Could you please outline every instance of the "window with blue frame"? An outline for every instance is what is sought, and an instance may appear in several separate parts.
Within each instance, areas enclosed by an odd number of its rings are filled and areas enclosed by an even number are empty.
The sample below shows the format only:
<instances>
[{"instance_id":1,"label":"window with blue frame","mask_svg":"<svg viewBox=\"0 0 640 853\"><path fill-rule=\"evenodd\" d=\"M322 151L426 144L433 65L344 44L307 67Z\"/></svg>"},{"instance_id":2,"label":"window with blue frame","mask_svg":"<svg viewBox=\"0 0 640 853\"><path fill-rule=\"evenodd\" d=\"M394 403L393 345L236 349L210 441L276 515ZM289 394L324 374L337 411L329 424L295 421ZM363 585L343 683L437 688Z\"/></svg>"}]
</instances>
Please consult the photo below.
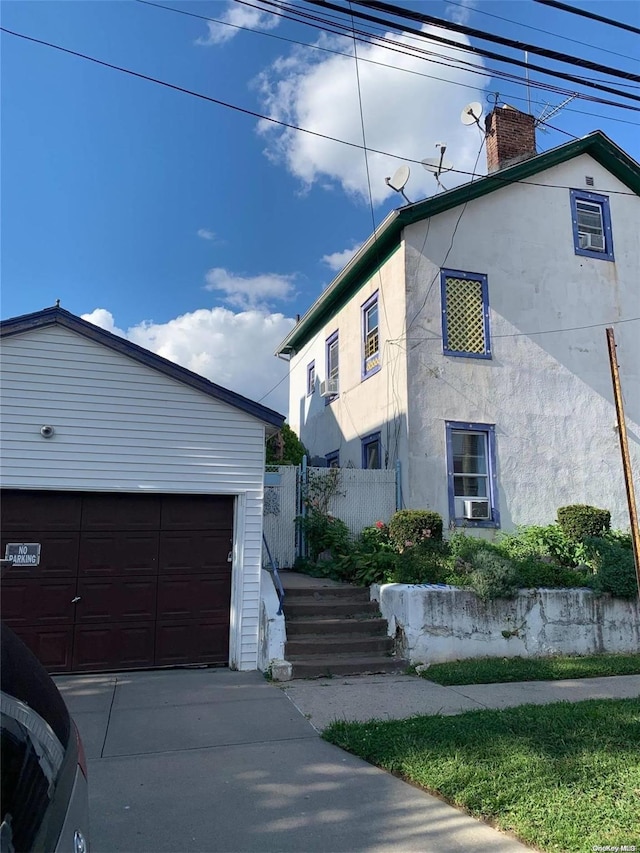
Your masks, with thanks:
<instances>
[{"instance_id":1,"label":"window with blue frame","mask_svg":"<svg viewBox=\"0 0 640 853\"><path fill-rule=\"evenodd\" d=\"M570 190L574 248L576 255L614 261L611 221L608 197L600 194L577 190Z\"/></svg>"},{"instance_id":2,"label":"window with blue frame","mask_svg":"<svg viewBox=\"0 0 640 853\"><path fill-rule=\"evenodd\" d=\"M307 369L307 396L312 395L315 389L315 361L313 361L308 364Z\"/></svg>"},{"instance_id":3,"label":"window with blue frame","mask_svg":"<svg viewBox=\"0 0 640 853\"><path fill-rule=\"evenodd\" d=\"M339 391L339 337L337 331L326 340L326 382L325 405L337 398Z\"/></svg>"},{"instance_id":4,"label":"window with blue frame","mask_svg":"<svg viewBox=\"0 0 640 853\"><path fill-rule=\"evenodd\" d=\"M378 432L367 436L361 440L362 448L362 469L380 469L382 466L381 443L381 434Z\"/></svg>"},{"instance_id":5,"label":"window with blue frame","mask_svg":"<svg viewBox=\"0 0 640 853\"><path fill-rule=\"evenodd\" d=\"M378 302L378 293L375 293L362 307L362 346L363 356L362 375L363 379L378 371L381 365Z\"/></svg>"},{"instance_id":6,"label":"window with blue frame","mask_svg":"<svg viewBox=\"0 0 640 853\"><path fill-rule=\"evenodd\" d=\"M443 269L441 273L441 290L443 349L444 355L491 359L489 319L488 284L486 275Z\"/></svg>"},{"instance_id":7,"label":"window with blue frame","mask_svg":"<svg viewBox=\"0 0 640 853\"><path fill-rule=\"evenodd\" d=\"M500 522L497 498L495 434L495 425L486 424L446 421L446 434L448 486L450 521L457 526L482 527L499 527Z\"/></svg>"},{"instance_id":8,"label":"window with blue frame","mask_svg":"<svg viewBox=\"0 0 640 853\"><path fill-rule=\"evenodd\" d=\"M340 468L339 461L339 449L332 452L327 454L326 454L325 458L327 463L327 467L332 468Z\"/></svg>"}]
</instances>

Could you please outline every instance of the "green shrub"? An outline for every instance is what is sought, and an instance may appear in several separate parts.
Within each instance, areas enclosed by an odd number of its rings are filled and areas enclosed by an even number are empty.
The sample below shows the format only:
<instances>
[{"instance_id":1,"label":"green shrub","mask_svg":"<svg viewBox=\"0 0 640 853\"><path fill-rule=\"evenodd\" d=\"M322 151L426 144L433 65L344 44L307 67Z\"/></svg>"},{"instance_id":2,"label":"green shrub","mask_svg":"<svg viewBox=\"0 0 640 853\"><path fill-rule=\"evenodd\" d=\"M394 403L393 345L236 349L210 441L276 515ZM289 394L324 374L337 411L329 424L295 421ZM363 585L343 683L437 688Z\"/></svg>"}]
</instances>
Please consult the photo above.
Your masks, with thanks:
<instances>
[{"instance_id":1,"label":"green shrub","mask_svg":"<svg viewBox=\"0 0 640 853\"><path fill-rule=\"evenodd\" d=\"M449 538L449 548L451 556L455 561L469 562L477 551L492 545L482 539L470 536L463 532L456 532Z\"/></svg>"},{"instance_id":2,"label":"green shrub","mask_svg":"<svg viewBox=\"0 0 640 853\"><path fill-rule=\"evenodd\" d=\"M587 505L569 505L571 506L560 507L557 512L558 523L569 540L576 542L581 542L588 538L601 536L604 531L610 530L610 511Z\"/></svg>"},{"instance_id":3,"label":"green shrub","mask_svg":"<svg viewBox=\"0 0 640 853\"><path fill-rule=\"evenodd\" d=\"M425 540L414 546L405 548L396 558L396 562L393 574L390 579L392 582L408 584L429 583L443 583L447 572L448 543L438 540Z\"/></svg>"},{"instance_id":4,"label":"green shrub","mask_svg":"<svg viewBox=\"0 0 640 853\"><path fill-rule=\"evenodd\" d=\"M359 536L359 543L364 550L371 552L393 549L389 536L389 527L382 522L378 522L374 525L363 529Z\"/></svg>"},{"instance_id":5,"label":"green shrub","mask_svg":"<svg viewBox=\"0 0 640 853\"><path fill-rule=\"evenodd\" d=\"M299 519L301 528L307 539L311 559L315 561L321 553L328 550L333 557L346 554L352 546L352 540L350 532L346 524L341 520L323 512L313 509L309 509L307 515Z\"/></svg>"},{"instance_id":6,"label":"green shrub","mask_svg":"<svg viewBox=\"0 0 640 853\"><path fill-rule=\"evenodd\" d=\"M392 517L389 523L389 538L394 547L400 552L421 542L427 540L442 541L443 518L437 513L429 510L398 510Z\"/></svg>"},{"instance_id":7,"label":"green shrub","mask_svg":"<svg viewBox=\"0 0 640 853\"><path fill-rule=\"evenodd\" d=\"M470 574L470 586L482 600L513 597L518 587L518 580L516 570L510 561L496 552L485 548L477 551L472 558L472 570Z\"/></svg>"},{"instance_id":8,"label":"green shrub","mask_svg":"<svg viewBox=\"0 0 640 853\"><path fill-rule=\"evenodd\" d=\"M600 593L608 592L617 597L626 598L634 598L638 593L637 580L633 552L616 543L600 537L595 537L586 540L585 545L589 554L589 562L595 572L592 583L594 591Z\"/></svg>"},{"instance_id":9,"label":"green shrub","mask_svg":"<svg viewBox=\"0 0 640 853\"><path fill-rule=\"evenodd\" d=\"M586 553L582 542L570 540L558 524L544 526L533 526L519 527L515 533L502 534L497 543L498 550L510 559L518 561L541 561L545 562L551 560L562 566L571 567L583 564L586 558Z\"/></svg>"}]
</instances>

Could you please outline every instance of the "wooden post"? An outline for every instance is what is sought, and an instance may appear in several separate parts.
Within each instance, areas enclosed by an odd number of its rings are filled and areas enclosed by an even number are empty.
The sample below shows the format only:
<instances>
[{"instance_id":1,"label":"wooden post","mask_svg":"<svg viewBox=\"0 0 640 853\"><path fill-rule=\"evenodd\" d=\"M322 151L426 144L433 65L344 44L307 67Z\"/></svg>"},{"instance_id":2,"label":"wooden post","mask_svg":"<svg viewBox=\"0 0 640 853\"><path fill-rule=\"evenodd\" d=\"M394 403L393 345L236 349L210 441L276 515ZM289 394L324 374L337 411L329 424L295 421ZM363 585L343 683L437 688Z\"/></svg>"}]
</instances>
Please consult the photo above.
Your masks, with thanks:
<instances>
[{"instance_id":1,"label":"wooden post","mask_svg":"<svg viewBox=\"0 0 640 853\"><path fill-rule=\"evenodd\" d=\"M616 347L613 327L606 330L616 410L624 476L629 512L631 534L639 596L640 598L640 535L629 451L618 365L616 354Z\"/></svg>"}]
</instances>

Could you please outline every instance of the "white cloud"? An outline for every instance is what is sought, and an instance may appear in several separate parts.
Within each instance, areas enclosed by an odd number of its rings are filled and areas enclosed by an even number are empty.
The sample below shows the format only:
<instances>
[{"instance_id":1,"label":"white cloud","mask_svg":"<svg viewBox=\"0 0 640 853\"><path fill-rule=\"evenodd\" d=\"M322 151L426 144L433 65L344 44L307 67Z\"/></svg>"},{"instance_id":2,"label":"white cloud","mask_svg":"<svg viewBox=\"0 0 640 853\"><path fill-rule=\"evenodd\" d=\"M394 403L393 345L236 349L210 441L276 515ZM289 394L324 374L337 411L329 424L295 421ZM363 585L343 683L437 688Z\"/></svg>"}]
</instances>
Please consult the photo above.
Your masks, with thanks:
<instances>
[{"instance_id":1,"label":"white cloud","mask_svg":"<svg viewBox=\"0 0 640 853\"><path fill-rule=\"evenodd\" d=\"M471 12L475 9L476 5L475 0L458 0L459 4L456 8L447 3L447 17L455 23L462 24L468 24L471 17Z\"/></svg>"},{"instance_id":2,"label":"white cloud","mask_svg":"<svg viewBox=\"0 0 640 853\"><path fill-rule=\"evenodd\" d=\"M383 46L358 45L358 56L361 60L358 65L367 147L398 155L369 154L368 161L373 201L376 205L394 193L383 181L403 163L402 157L417 161L439 154L434 143L441 141L447 144L446 158L452 160L456 169L472 171L480 146L480 135L476 129L462 126L458 116L467 102L482 99L481 93L468 87L469 74L456 68L430 63L414 55L387 51ZM266 112L270 117L358 145L363 143L357 80L352 56L315 54L296 48L288 56L279 58L254 81ZM363 150L261 121L257 127L267 141L266 155L275 161L283 163L308 191L316 182L322 186L338 186L356 199L368 201L368 185ZM411 163L411 176L406 188L407 196L413 201L435 193L435 180L418 163ZM417 46L457 60L461 57L459 51L425 40L388 34L407 48ZM324 36L318 44L351 53L348 40ZM425 26L422 31L443 34L467 45L467 38ZM450 173L443 181L447 187L466 181L467 177ZM473 77L473 85L482 85L482 77ZM481 155L478 168L484 172L484 159ZM442 79L427 78L425 73ZM398 195L398 205L405 203Z\"/></svg>"},{"instance_id":3,"label":"white cloud","mask_svg":"<svg viewBox=\"0 0 640 853\"><path fill-rule=\"evenodd\" d=\"M206 228L202 228L197 231L197 236L203 239L208 241L212 241L216 239L216 233Z\"/></svg>"},{"instance_id":4,"label":"white cloud","mask_svg":"<svg viewBox=\"0 0 640 853\"><path fill-rule=\"evenodd\" d=\"M336 252L322 256L322 261L332 270L336 272L340 271L356 253L362 244L360 243L355 243L352 248L343 250L342 252Z\"/></svg>"},{"instance_id":5,"label":"white cloud","mask_svg":"<svg viewBox=\"0 0 640 853\"><path fill-rule=\"evenodd\" d=\"M196 44L207 46L222 44L231 40L242 30L238 28L270 30L278 26L279 22L278 16L266 9L244 6L231 2L219 19L222 23L211 21L207 21L208 33L206 37L197 39ZM257 5L260 0L256 0Z\"/></svg>"},{"instance_id":6,"label":"white cloud","mask_svg":"<svg viewBox=\"0 0 640 853\"><path fill-rule=\"evenodd\" d=\"M253 310L236 313L221 307L201 309L180 316L165 323L141 322L124 331L117 327L113 315L107 309L99 308L83 316L84 319L125 338L193 371L224 387L257 401L288 374L287 364L272 355L277 346L293 327L294 320L281 314L267 314ZM288 382L286 378L262 403L286 415L288 403Z\"/></svg>"},{"instance_id":7,"label":"white cloud","mask_svg":"<svg viewBox=\"0 0 640 853\"><path fill-rule=\"evenodd\" d=\"M233 274L222 268L214 268L207 271L205 290L226 293L225 301L232 306L244 309L259 309L266 310L273 301L289 300L295 296L293 284L295 275L263 274L251 277L244 277Z\"/></svg>"}]
</instances>

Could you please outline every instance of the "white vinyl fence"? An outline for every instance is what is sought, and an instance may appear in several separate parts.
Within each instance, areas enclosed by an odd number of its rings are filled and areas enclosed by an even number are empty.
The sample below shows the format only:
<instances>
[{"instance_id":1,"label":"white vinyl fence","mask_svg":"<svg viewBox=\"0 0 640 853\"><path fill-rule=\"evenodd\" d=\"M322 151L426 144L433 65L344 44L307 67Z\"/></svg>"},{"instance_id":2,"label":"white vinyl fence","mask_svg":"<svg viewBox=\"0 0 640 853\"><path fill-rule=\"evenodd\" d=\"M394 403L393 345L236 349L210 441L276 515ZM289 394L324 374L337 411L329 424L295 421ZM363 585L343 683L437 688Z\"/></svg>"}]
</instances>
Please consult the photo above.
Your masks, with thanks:
<instances>
[{"instance_id":1,"label":"white vinyl fence","mask_svg":"<svg viewBox=\"0 0 640 853\"><path fill-rule=\"evenodd\" d=\"M330 513L345 522L354 536L358 535L362 529L379 521L388 522L396 509L396 470L334 469L304 466L270 466L265 475L264 520L264 533L271 555L279 568L291 568L300 550L295 520L302 512L302 499L307 483L312 482L314 478L337 477L336 494L331 497L328 507ZM266 550L263 558L264 566L268 565Z\"/></svg>"}]
</instances>

